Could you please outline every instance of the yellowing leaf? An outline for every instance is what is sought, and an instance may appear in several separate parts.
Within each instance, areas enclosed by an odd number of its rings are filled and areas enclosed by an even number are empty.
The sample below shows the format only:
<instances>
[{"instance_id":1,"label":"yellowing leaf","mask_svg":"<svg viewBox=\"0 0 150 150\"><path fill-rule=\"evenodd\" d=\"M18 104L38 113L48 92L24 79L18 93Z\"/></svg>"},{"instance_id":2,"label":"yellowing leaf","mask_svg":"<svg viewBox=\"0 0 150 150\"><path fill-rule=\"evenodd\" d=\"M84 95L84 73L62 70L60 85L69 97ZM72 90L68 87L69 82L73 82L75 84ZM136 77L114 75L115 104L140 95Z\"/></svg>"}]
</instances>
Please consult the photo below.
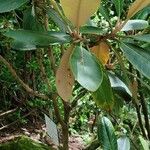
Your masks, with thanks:
<instances>
[{"instance_id":1,"label":"yellowing leaf","mask_svg":"<svg viewBox=\"0 0 150 150\"><path fill-rule=\"evenodd\" d=\"M100 0L61 0L61 4L65 14L68 19L77 27L78 27L85 24L89 17L94 13L95 13L99 6L100 2Z\"/></svg>"},{"instance_id":2,"label":"yellowing leaf","mask_svg":"<svg viewBox=\"0 0 150 150\"><path fill-rule=\"evenodd\" d=\"M105 65L109 59L109 47L106 42L101 42L98 46L94 46L91 50L91 52L93 52L97 57L98 58L99 58L101 62Z\"/></svg>"},{"instance_id":3,"label":"yellowing leaf","mask_svg":"<svg viewBox=\"0 0 150 150\"><path fill-rule=\"evenodd\" d=\"M133 16L139 11L143 9L145 7L150 4L150 0L136 0L130 7L127 15L127 19L129 19Z\"/></svg>"},{"instance_id":4,"label":"yellowing leaf","mask_svg":"<svg viewBox=\"0 0 150 150\"><path fill-rule=\"evenodd\" d=\"M60 65L57 71L56 76L56 86L58 93L60 96L64 101L68 101L71 98L73 86L74 84L74 78L72 73L70 69L69 63L69 59L73 49L73 46L69 48L64 54L61 59Z\"/></svg>"}]
</instances>

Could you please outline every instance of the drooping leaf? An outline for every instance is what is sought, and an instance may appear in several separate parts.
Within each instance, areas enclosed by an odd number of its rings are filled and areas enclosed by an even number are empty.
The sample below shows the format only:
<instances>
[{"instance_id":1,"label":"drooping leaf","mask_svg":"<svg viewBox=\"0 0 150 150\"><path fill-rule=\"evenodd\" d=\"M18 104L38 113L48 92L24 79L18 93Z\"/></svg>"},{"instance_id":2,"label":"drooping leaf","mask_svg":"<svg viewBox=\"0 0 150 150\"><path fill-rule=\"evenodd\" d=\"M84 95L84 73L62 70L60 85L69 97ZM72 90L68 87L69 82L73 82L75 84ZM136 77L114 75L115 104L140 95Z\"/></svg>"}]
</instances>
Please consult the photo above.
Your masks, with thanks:
<instances>
[{"instance_id":1,"label":"drooping leaf","mask_svg":"<svg viewBox=\"0 0 150 150\"><path fill-rule=\"evenodd\" d=\"M147 20L147 19L150 14L150 6L148 6L143 9L144 10L139 11L135 17L137 19Z\"/></svg>"},{"instance_id":2,"label":"drooping leaf","mask_svg":"<svg viewBox=\"0 0 150 150\"><path fill-rule=\"evenodd\" d=\"M114 99L112 90L109 79L106 73L104 73L103 76L103 80L100 86L97 91L95 91L92 95L94 100L99 107L108 111L112 110L114 103Z\"/></svg>"},{"instance_id":3,"label":"drooping leaf","mask_svg":"<svg viewBox=\"0 0 150 150\"><path fill-rule=\"evenodd\" d=\"M117 140L118 146L118 150L130 150L130 141L128 137L124 136L122 137L121 137Z\"/></svg>"},{"instance_id":4,"label":"drooping leaf","mask_svg":"<svg viewBox=\"0 0 150 150\"><path fill-rule=\"evenodd\" d=\"M147 28L149 25L148 21L142 20L129 20L123 27L121 30L122 31L138 30L141 30Z\"/></svg>"},{"instance_id":5,"label":"drooping leaf","mask_svg":"<svg viewBox=\"0 0 150 150\"><path fill-rule=\"evenodd\" d=\"M102 29L94 26L83 26L81 27L80 28L80 32L84 34L91 34L102 35L106 32Z\"/></svg>"},{"instance_id":6,"label":"drooping leaf","mask_svg":"<svg viewBox=\"0 0 150 150\"><path fill-rule=\"evenodd\" d=\"M118 17L120 17L123 9L124 0L113 0L113 2L115 6L116 11L118 15Z\"/></svg>"},{"instance_id":7,"label":"drooping leaf","mask_svg":"<svg viewBox=\"0 0 150 150\"><path fill-rule=\"evenodd\" d=\"M85 88L90 91L96 91L99 87L102 81L102 79L103 77L101 68L94 56L84 48L81 46L76 46L74 50L70 59L70 63L72 71L76 80Z\"/></svg>"},{"instance_id":8,"label":"drooping leaf","mask_svg":"<svg viewBox=\"0 0 150 150\"><path fill-rule=\"evenodd\" d=\"M61 61L58 69L56 75L56 85L58 93L63 100L65 101L69 101L71 97L72 93L72 91L74 83L74 77L70 69L69 60L74 47L72 45L64 54L61 59Z\"/></svg>"},{"instance_id":9,"label":"drooping leaf","mask_svg":"<svg viewBox=\"0 0 150 150\"><path fill-rule=\"evenodd\" d=\"M150 4L150 1L148 0L135 0L131 5L128 12L127 17L127 19L129 19L135 15L138 11L142 10L142 9Z\"/></svg>"},{"instance_id":10,"label":"drooping leaf","mask_svg":"<svg viewBox=\"0 0 150 150\"><path fill-rule=\"evenodd\" d=\"M94 46L91 50L91 52L93 52L96 56L102 63L103 64L105 65L108 61L109 59L109 47L107 43L105 42L100 42L98 46Z\"/></svg>"},{"instance_id":11,"label":"drooping leaf","mask_svg":"<svg viewBox=\"0 0 150 150\"><path fill-rule=\"evenodd\" d=\"M55 23L60 29L61 31L66 32L68 30L67 27L66 23L64 21L61 17L58 12L56 12L53 8L49 8L49 10L47 12L48 15Z\"/></svg>"},{"instance_id":12,"label":"drooping leaf","mask_svg":"<svg viewBox=\"0 0 150 150\"><path fill-rule=\"evenodd\" d=\"M85 24L88 19L93 13L95 13L99 6L100 2L100 0L72 0L74 1L70 0L61 0L61 4L65 14L68 19L77 27L79 27Z\"/></svg>"},{"instance_id":13,"label":"drooping leaf","mask_svg":"<svg viewBox=\"0 0 150 150\"><path fill-rule=\"evenodd\" d=\"M139 139L143 149L141 150L149 150L149 148L150 142L146 140L141 136L139 136Z\"/></svg>"},{"instance_id":14,"label":"drooping leaf","mask_svg":"<svg viewBox=\"0 0 150 150\"><path fill-rule=\"evenodd\" d=\"M148 78L150 78L150 51L136 46L132 44L128 43L122 43L121 42L120 47L126 57L135 68L144 75Z\"/></svg>"},{"instance_id":15,"label":"drooping leaf","mask_svg":"<svg viewBox=\"0 0 150 150\"><path fill-rule=\"evenodd\" d=\"M108 11L107 7L106 7L102 4L101 3L99 11L104 18L105 18L107 22L110 22L109 12Z\"/></svg>"},{"instance_id":16,"label":"drooping leaf","mask_svg":"<svg viewBox=\"0 0 150 150\"><path fill-rule=\"evenodd\" d=\"M111 84L111 86L117 94L124 98L126 100L130 100L132 96L132 94L129 89L125 84L125 83L118 78L115 74L116 73L110 72L108 72L109 79Z\"/></svg>"},{"instance_id":17,"label":"drooping leaf","mask_svg":"<svg viewBox=\"0 0 150 150\"><path fill-rule=\"evenodd\" d=\"M15 49L26 50L31 50L36 48L36 46L43 47L60 43L66 43L71 41L71 40L70 36L65 33L61 32L50 31L48 32L42 32L26 30L11 30L3 34L6 36L14 39L14 41L13 45Z\"/></svg>"},{"instance_id":18,"label":"drooping leaf","mask_svg":"<svg viewBox=\"0 0 150 150\"><path fill-rule=\"evenodd\" d=\"M144 34L142 35L137 35L129 36L132 38L136 40L150 43L150 34Z\"/></svg>"},{"instance_id":19,"label":"drooping leaf","mask_svg":"<svg viewBox=\"0 0 150 150\"><path fill-rule=\"evenodd\" d=\"M111 122L108 118L104 117L103 117L99 120L98 125L98 136L99 142L100 142L103 149L104 150L118 150L117 141L117 140L116 136L114 132L114 128Z\"/></svg>"},{"instance_id":20,"label":"drooping leaf","mask_svg":"<svg viewBox=\"0 0 150 150\"><path fill-rule=\"evenodd\" d=\"M0 3L0 13L8 12L17 8L18 8L30 0L1 0Z\"/></svg>"}]
</instances>

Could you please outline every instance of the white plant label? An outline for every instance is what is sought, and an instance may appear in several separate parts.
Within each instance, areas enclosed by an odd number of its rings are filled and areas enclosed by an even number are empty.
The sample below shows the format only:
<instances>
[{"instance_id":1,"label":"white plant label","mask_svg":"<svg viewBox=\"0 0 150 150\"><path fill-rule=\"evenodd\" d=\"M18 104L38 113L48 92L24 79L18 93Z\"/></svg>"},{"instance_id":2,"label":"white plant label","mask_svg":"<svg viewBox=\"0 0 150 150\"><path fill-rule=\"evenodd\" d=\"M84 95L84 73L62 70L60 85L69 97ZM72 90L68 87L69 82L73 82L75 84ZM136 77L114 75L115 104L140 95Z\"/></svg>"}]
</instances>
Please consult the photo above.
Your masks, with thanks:
<instances>
[{"instance_id":1,"label":"white plant label","mask_svg":"<svg viewBox=\"0 0 150 150\"><path fill-rule=\"evenodd\" d=\"M56 124L46 115L45 114L45 119L47 132L49 136L50 137L54 144L59 145L58 132Z\"/></svg>"}]
</instances>

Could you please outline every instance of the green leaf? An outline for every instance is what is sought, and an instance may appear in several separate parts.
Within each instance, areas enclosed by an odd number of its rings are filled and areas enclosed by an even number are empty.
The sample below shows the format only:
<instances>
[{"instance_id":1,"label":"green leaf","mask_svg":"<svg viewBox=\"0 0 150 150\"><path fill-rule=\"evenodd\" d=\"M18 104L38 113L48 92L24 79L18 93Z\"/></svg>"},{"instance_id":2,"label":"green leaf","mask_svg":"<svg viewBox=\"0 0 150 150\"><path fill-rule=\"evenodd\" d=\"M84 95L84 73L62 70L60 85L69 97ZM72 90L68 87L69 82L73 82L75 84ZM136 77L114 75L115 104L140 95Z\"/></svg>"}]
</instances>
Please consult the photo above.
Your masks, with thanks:
<instances>
[{"instance_id":1,"label":"green leaf","mask_svg":"<svg viewBox=\"0 0 150 150\"><path fill-rule=\"evenodd\" d=\"M1 0L0 3L0 13L8 12L17 8L18 8L30 0Z\"/></svg>"},{"instance_id":2,"label":"green leaf","mask_svg":"<svg viewBox=\"0 0 150 150\"><path fill-rule=\"evenodd\" d=\"M111 85L111 86L117 94L126 99L131 99L132 95L132 94L129 89L125 84L125 83L120 80L115 74L115 73L109 71L108 74Z\"/></svg>"},{"instance_id":3,"label":"green leaf","mask_svg":"<svg viewBox=\"0 0 150 150\"><path fill-rule=\"evenodd\" d=\"M39 23L37 16L34 11L34 7L30 7L24 11L23 16L23 29L27 30L38 31L43 31L41 32L45 31L44 27L40 21Z\"/></svg>"},{"instance_id":4,"label":"green leaf","mask_svg":"<svg viewBox=\"0 0 150 150\"><path fill-rule=\"evenodd\" d=\"M109 13L107 7L102 4L101 3L99 11L104 18L105 18L107 22L111 22L110 21Z\"/></svg>"},{"instance_id":5,"label":"green leaf","mask_svg":"<svg viewBox=\"0 0 150 150\"><path fill-rule=\"evenodd\" d=\"M120 47L124 54L133 66L140 72L148 78L150 78L150 51L136 46L132 44L126 43L122 43L121 42Z\"/></svg>"},{"instance_id":6,"label":"green leaf","mask_svg":"<svg viewBox=\"0 0 150 150\"><path fill-rule=\"evenodd\" d=\"M121 30L121 31L125 31L136 30L141 30L147 28L149 25L148 21L142 20L129 20L124 26Z\"/></svg>"},{"instance_id":7,"label":"green leaf","mask_svg":"<svg viewBox=\"0 0 150 150\"><path fill-rule=\"evenodd\" d=\"M139 136L139 139L142 146L143 150L149 150L149 148L150 142L146 140L141 136Z\"/></svg>"},{"instance_id":8,"label":"green leaf","mask_svg":"<svg viewBox=\"0 0 150 150\"><path fill-rule=\"evenodd\" d=\"M103 80L100 86L97 91L96 91L92 94L93 98L97 105L104 109L108 111L112 110L112 108L114 104L114 99L112 90L109 79L106 73L104 73L103 76Z\"/></svg>"},{"instance_id":9,"label":"green leaf","mask_svg":"<svg viewBox=\"0 0 150 150\"><path fill-rule=\"evenodd\" d=\"M58 12L56 12L53 8L49 8L47 12L49 18L51 18L59 28L60 30L64 32L68 31L67 26L65 22L61 17Z\"/></svg>"},{"instance_id":10,"label":"green leaf","mask_svg":"<svg viewBox=\"0 0 150 150\"><path fill-rule=\"evenodd\" d=\"M142 10L136 15L136 19L139 19L146 20L150 14L150 6L145 7L143 10Z\"/></svg>"},{"instance_id":11,"label":"green leaf","mask_svg":"<svg viewBox=\"0 0 150 150\"><path fill-rule=\"evenodd\" d=\"M103 77L101 68L94 56L84 48L81 46L76 46L74 50L70 59L70 65L75 78L83 87L90 91L96 91L99 87L102 81L102 79Z\"/></svg>"},{"instance_id":12,"label":"green leaf","mask_svg":"<svg viewBox=\"0 0 150 150\"><path fill-rule=\"evenodd\" d=\"M106 32L102 29L97 27L91 26L84 26L80 27L80 32L84 34L91 34L102 35Z\"/></svg>"},{"instance_id":13,"label":"green leaf","mask_svg":"<svg viewBox=\"0 0 150 150\"><path fill-rule=\"evenodd\" d=\"M113 2L115 6L116 11L118 15L118 17L120 17L123 9L124 0L113 0Z\"/></svg>"},{"instance_id":14,"label":"green leaf","mask_svg":"<svg viewBox=\"0 0 150 150\"><path fill-rule=\"evenodd\" d=\"M118 146L118 150L130 150L130 142L128 137L124 136L122 137L121 137L117 140Z\"/></svg>"},{"instance_id":15,"label":"green leaf","mask_svg":"<svg viewBox=\"0 0 150 150\"><path fill-rule=\"evenodd\" d=\"M142 35L138 35L128 36L130 37L136 40L137 40L150 43L150 34L146 34Z\"/></svg>"},{"instance_id":16,"label":"green leaf","mask_svg":"<svg viewBox=\"0 0 150 150\"><path fill-rule=\"evenodd\" d=\"M66 43L71 41L71 40L70 36L65 33L61 32L52 31L46 32L42 32L26 30L14 30L16 31L11 30L7 32L4 35L8 37L13 38L15 40L13 44L13 45L15 49L27 50L31 49L30 50L37 48L35 47L43 47L60 43Z\"/></svg>"},{"instance_id":17,"label":"green leaf","mask_svg":"<svg viewBox=\"0 0 150 150\"><path fill-rule=\"evenodd\" d=\"M104 117L103 117L99 120L98 125L98 136L99 142L100 142L103 149L104 150L118 150L117 141L117 140L116 136L114 132L114 128L111 122L108 118Z\"/></svg>"}]
</instances>

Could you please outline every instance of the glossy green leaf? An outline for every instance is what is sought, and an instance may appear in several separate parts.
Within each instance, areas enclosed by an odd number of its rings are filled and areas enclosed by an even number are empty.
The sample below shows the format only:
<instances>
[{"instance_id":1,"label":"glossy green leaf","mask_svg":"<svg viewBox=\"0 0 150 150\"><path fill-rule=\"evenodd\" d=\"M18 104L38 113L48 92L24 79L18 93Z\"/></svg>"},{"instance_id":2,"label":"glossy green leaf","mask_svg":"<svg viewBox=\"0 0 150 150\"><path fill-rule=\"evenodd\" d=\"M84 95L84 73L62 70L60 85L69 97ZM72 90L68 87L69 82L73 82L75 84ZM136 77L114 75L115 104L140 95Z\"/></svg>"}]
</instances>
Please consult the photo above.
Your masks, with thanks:
<instances>
[{"instance_id":1,"label":"glossy green leaf","mask_svg":"<svg viewBox=\"0 0 150 150\"><path fill-rule=\"evenodd\" d=\"M84 34L91 34L102 35L106 32L102 29L97 27L91 26L84 26L80 27L80 32Z\"/></svg>"},{"instance_id":2,"label":"glossy green leaf","mask_svg":"<svg viewBox=\"0 0 150 150\"><path fill-rule=\"evenodd\" d=\"M118 150L130 150L130 141L128 137L124 136L122 137L121 137L117 140L118 146Z\"/></svg>"},{"instance_id":3,"label":"glossy green leaf","mask_svg":"<svg viewBox=\"0 0 150 150\"><path fill-rule=\"evenodd\" d=\"M43 47L60 43L66 43L71 41L71 40L70 36L62 32L48 31L50 32L42 32L26 30L11 30L7 32L4 35L8 37L13 38L15 40L13 44L14 48L24 50L34 49L39 46L39 47Z\"/></svg>"},{"instance_id":4,"label":"glossy green leaf","mask_svg":"<svg viewBox=\"0 0 150 150\"><path fill-rule=\"evenodd\" d=\"M139 35L129 36L132 38L136 40L137 40L150 43L150 34L142 34L144 35Z\"/></svg>"},{"instance_id":5,"label":"glossy green leaf","mask_svg":"<svg viewBox=\"0 0 150 150\"><path fill-rule=\"evenodd\" d=\"M150 1L148 0L135 0L130 6L127 14L127 18L128 20L132 17L138 12L143 9L147 6L150 5Z\"/></svg>"},{"instance_id":6,"label":"glossy green leaf","mask_svg":"<svg viewBox=\"0 0 150 150\"><path fill-rule=\"evenodd\" d=\"M142 10L136 15L136 19L139 19L146 20L150 14L150 6L149 6L147 7L146 7Z\"/></svg>"},{"instance_id":7,"label":"glossy green leaf","mask_svg":"<svg viewBox=\"0 0 150 150\"><path fill-rule=\"evenodd\" d=\"M49 8L47 12L49 18L51 18L59 28L60 30L66 32L68 30L67 27L66 23L65 22L59 14L59 13L54 10L53 8Z\"/></svg>"},{"instance_id":8,"label":"glossy green leaf","mask_svg":"<svg viewBox=\"0 0 150 150\"><path fill-rule=\"evenodd\" d=\"M142 20L129 20L124 26L121 30L121 31L125 31L136 30L141 30L147 28L149 26L148 21Z\"/></svg>"},{"instance_id":9,"label":"glossy green leaf","mask_svg":"<svg viewBox=\"0 0 150 150\"><path fill-rule=\"evenodd\" d=\"M112 108L114 104L114 99L112 90L109 79L106 73L103 74L103 79L102 83L98 89L98 90L93 93L92 95L94 100L98 106L108 111L112 110Z\"/></svg>"},{"instance_id":10,"label":"glossy green leaf","mask_svg":"<svg viewBox=\"0 0 150 150\"><path fill-rule=\"evenodd\" d=\"M117 140L116 136L114 132L114 128L111 122L108 118L104 117L102 117L98 122L98 138L101 145L103 149L104 150L118 150L117 141Z\"/></svg>"},{"instance_id":11,"label":"glossy green leaf","mask_svg":"<svg viewBox=\"0 0 150 150\"><path fill-rule=\"evenodd\" d=\"M102 3L99 10L99 11L104 18L109 22L110 22L110 19L108 10Z\"/></svg>"},{"instance_id":12,"label":"glossy green leaf","mask_svg":"<svg viewBox=\"0 0 150 150\"><path fill-rule=\"evenodd\" d=\"M116 11L118 15L118 17L120 17L123 9L124 0L113 0L113 2L115 6Z\"/></svg>"},{"instance_id":13,"label":"glossy green leaf","mask_svg":"<svg viewBox=\"0 0 150 150\"><path fill-rule=\"evenodd\" d=\"M146 140L141 136L139 136L139 139L142 146L142 150L149 150L150 142Z\"/></svg>"},{"instance_id":14,"label":"glossy green leaf","mask_svg":"<svg viewBox=\"0 0 150 150\"><path fill-rule=\"evenodd\" d=\"M126 57L135 68L144 75L148 78L150 78L150 51L136 46L132 44L126 43L122 43L121 42L120 47Z\"/></svg>"},{"instance_id":15,"label":"glossy green leaf","mask_svg":"<svg viewBox=\"0 0 150 150\"><path fill-rule=\"evenodd\" d=\"M0 0L0 13L8 12L17 8L18 8L30 0Z\"/></svg>"},{"instance_id":16,"label":"glossy green leaf","mask_svg":"<svg viewBox=\"0 0 150 150\"><path fill-rule=\"evenodd\" d=\"M132 94L129 89L125 84L125 83L118 78L115 74L116 73L110 72L108 72L109 79L111 84L111 86L118 95L119 95L125 99L126 99L130 100L132 96Z\"/></svg>"},{"instance_id":17,"label":"glossy green leaf","mask_svg":"<svg viewBox=\"0 0 150 150\"><path fill-rule=\"evenodd\" d=\"M96 91L99 87L102 81L103 77L102 71L99 64L98 63L94 56L84 48L81 46L76 46L74 50L70 59L70 65L75 78L83 87L90 91Z\"/></svg>"}]
</instances>

